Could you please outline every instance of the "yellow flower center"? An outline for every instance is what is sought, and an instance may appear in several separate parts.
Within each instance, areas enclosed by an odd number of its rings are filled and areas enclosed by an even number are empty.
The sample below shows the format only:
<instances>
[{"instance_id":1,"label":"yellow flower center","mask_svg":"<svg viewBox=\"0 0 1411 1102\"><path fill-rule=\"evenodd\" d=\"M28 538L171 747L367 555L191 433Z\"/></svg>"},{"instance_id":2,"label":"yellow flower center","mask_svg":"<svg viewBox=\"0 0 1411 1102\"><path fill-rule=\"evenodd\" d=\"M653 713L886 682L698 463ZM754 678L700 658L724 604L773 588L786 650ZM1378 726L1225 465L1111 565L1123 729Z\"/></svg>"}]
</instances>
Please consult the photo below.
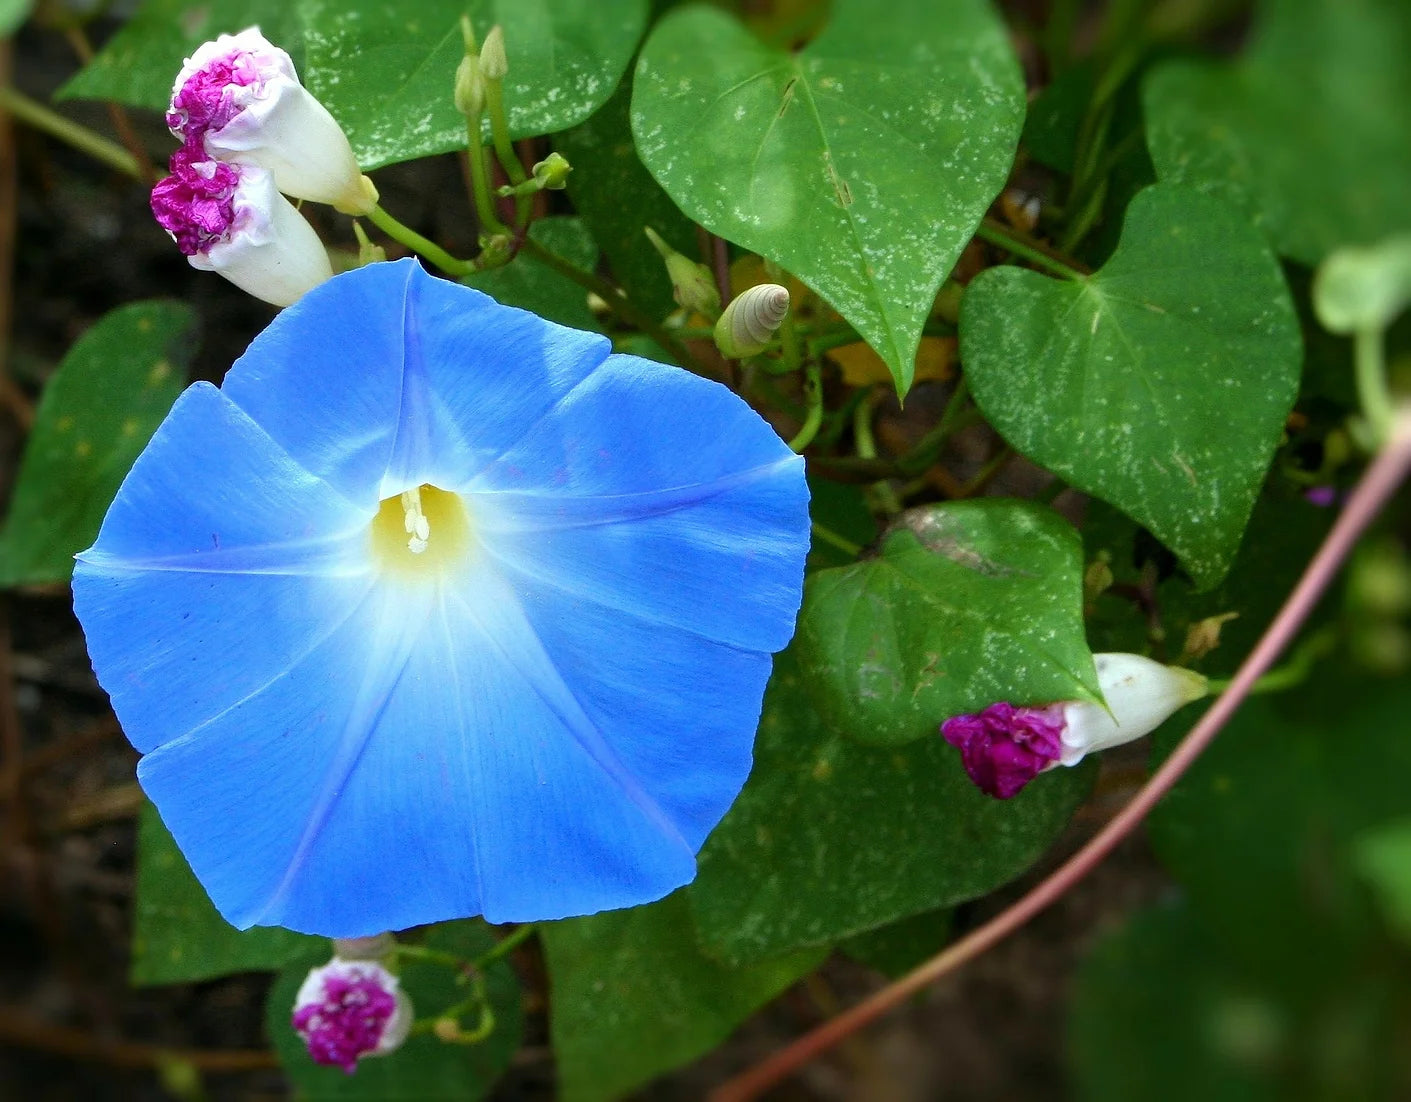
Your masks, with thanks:
<instances>
[{"instance_id":1,"label":"yellow flower center","mask_svg":"<svg viewBox=\"0 0 1411 1102\"><path fill-rule=\"evenodd\" d=\"M403 575L429 577L438 576L464 560L471 545L470 524L466 507L460 496L427 484L422 485L383 500L369 530L374 554L383 569Z\"/></svg>"}]
</instances>

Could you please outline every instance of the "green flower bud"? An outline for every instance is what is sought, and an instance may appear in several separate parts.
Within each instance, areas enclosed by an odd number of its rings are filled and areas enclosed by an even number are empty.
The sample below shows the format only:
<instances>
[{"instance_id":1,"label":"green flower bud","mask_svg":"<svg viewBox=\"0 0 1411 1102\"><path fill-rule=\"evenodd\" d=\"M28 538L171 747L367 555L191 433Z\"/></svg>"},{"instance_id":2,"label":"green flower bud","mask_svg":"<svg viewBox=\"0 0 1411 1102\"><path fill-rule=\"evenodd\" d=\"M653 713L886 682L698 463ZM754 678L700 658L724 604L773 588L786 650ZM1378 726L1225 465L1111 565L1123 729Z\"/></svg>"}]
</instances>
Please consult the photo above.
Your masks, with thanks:
<instances>
[{"instance_id":1,"label":"green flower bud","mask_svg":"<svg viewBox=\"0 0 1411 1102\"><path fill-rule=\"evenodd\" d=\"M478 118L483 112L485 105L485 80L479 58L473 55L466 55L461 60L456 73L454 92L454 103L457 110L469 118Z\"/></svg>"},{"instance_id":2,"label":"green flower bud","mask_svg":"<svg viewBox=\"0 0 1411 1102\"><path fill-rule=\"evenodd\" d=\"M710 270L705 266L691 260L671 247L650 227L645 227L644 232L665 262L668 274L672 282L675 301L690 312L711 316L717 314L720 308L720 297Z\"/></svg>"},{"instance_id":3,"label":"green flower bud","mask_svg":"<svg viewBox=\"0 0 1411 1102\"><path fill-rule=\"evenodd\" d=\"M532 177L542 189L560 190L565 187L568 174L572 171L572 167L562 155L553 151L545 159L532 166Z\"/></svg>"},{"instance_id":4,"label":"green flower bud","mask_svg":"<svg viewBox=\"0 0 1411 1102\"><path fill-rule=\"evenodd\" d=\"M500 81L506 76L508 69L508 61L505 49L503 32L501 26L495 25L487 35L480 52L480 63L485 79L491 81Z\"/></svg>"}]
</instances>

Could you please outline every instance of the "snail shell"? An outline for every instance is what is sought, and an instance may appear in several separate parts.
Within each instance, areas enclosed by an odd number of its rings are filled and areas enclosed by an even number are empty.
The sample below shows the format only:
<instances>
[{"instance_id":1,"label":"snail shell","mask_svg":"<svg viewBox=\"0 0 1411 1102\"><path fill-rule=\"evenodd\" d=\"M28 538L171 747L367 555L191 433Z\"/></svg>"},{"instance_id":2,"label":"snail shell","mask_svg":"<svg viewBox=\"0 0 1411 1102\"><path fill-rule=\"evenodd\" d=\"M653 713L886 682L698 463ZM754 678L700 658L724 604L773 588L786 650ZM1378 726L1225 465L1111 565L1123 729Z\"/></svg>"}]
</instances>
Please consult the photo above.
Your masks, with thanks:
<instances>
[{"instance_id":1,"label":"snail shell","mask_svg":"<svg viewBox=\"0 0 1411 1102\"><path fill-rule=\"evenodd\" d=\"M788 313L791 300L787 288L776 284L760 284L746 290L730 302L715 327L715 340L722 352L731 359L756 355L767 347Z\"/></svg>"}]
</instances>

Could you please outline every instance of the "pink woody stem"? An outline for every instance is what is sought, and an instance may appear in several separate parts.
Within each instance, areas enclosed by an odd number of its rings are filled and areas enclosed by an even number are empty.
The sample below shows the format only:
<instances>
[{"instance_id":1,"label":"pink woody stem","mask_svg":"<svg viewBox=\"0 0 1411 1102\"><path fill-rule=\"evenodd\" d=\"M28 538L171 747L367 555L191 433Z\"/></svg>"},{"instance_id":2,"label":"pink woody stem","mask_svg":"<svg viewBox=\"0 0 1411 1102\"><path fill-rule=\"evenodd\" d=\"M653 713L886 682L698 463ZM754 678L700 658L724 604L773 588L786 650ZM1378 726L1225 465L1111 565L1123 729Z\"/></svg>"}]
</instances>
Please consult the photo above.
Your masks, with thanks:
<instances>
[{"instance_id":1,"label":"pink woody stem","mask_svg":"<svg viewBox=\"0 0 1411 1102\"><path fill-rule=\"evenodd\" d=\"M1057 900L1101 862L1132 831L1187 770L1243 702L1254 682L1265 673L1287 646L1334 577L1350 549L1411 469L1411 406L1399 410L1386 443L1351 494L1346 507L1273 622L1238 671L1229 686L1138 793L1101 831L1048 877L1010 907L905 976L849 1010L829 1020L712 1092L709 1102L747 1102L923 988L989 949Z\"/></svg>"}]
</instances>

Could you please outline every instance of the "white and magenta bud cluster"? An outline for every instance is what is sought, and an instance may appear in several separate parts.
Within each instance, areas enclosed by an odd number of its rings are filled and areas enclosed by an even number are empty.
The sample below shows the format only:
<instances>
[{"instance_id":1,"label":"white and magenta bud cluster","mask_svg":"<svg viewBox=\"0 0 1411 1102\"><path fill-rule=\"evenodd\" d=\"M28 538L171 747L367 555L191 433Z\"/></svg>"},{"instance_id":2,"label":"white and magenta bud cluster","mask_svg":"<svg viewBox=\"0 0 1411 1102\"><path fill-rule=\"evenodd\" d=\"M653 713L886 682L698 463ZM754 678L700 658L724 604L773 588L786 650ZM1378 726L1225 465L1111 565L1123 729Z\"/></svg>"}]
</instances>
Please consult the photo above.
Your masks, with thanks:
<instances>
[{"instance_id":1,"label":"white and magenta bud cluster","mask_svg":"<svg viewBox=\"0 0 1411 1102\"><path fill-rule=\"evenodd\" d=\"M291 1022L317 1064L339 1067L351 1075L361 1057L390 1054L404 1042L412 1025L413 1009L396 976L374 960L347 960L335 955L327 964L311 970L297 992Z\"/></svg>"},{"instance_id":2,"label":"white and magenta bud cluster","mask_svg":"<svg viewBox=\"0 0 1411 1102\"><path fill-rule=\"evenodd\" d=\"M974 783L989 795L1006 800L1015 795L1038 774L1061 765L1074 766L1091 753L1134 740L1151 732L1184 705L1208 694L1207 679L1192 671L1165 665L1132 653L1094 654L1097 677L1105 702L1069 701L1040 706L1019 706L997 701L978 713L951 717L939 728L946 741L960 750L964 768Z\"/></svg>"},{"instance_id":3,"label":"white and magenta bud cluster","mask_svg":"<svg viewBox=\"0 0 1411 1102\"><path fill-rule=\"evenodd\" d=\"M256 27L203 44L186 62L176 80L165 121L182 144L170 163L172 175L158 184L152 194L153 213L195 267L220 272L247 292L280 306L287 305L333 273L326 253L314 232L284 196L328 203L347 213L368 214L378 197L370 181L360 171L346 136L327 110L300 84L289 54L270 43Z\"/></svg>"}]
</instances>

